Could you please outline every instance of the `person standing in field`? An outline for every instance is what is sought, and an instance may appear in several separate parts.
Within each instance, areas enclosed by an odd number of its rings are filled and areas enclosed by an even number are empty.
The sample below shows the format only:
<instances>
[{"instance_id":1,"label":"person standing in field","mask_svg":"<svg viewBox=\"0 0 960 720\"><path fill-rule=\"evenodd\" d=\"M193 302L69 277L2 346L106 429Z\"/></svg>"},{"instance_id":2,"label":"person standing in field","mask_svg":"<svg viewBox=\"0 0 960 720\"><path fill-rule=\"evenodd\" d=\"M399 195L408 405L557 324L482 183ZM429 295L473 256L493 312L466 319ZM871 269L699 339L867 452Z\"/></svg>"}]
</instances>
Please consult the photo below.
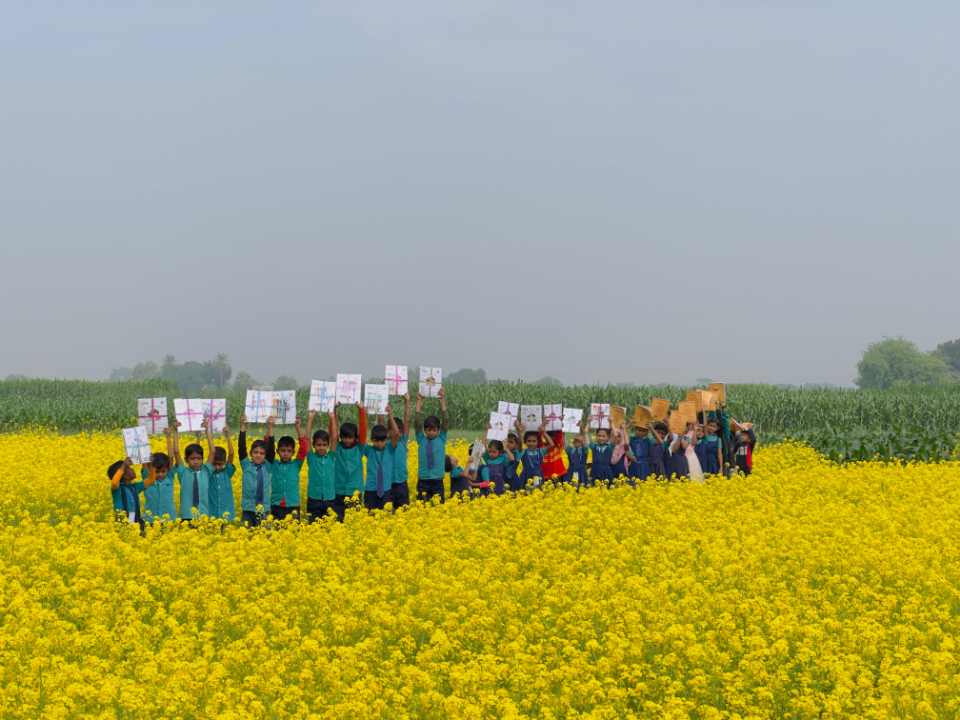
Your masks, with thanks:
<instances>
[{"instance_id":1,"label":"person standing in field","mask_svg":"<svg viewBox=\"0 0 960 720\"><path fill-rule=\"evenodd\" d=\"M392 429L396 428L396 443L391 443L393 456L392 466L393 474L390 493L392 502L395 509L409 505L408 441L409 437L411 399L408 391L404 396L404 414L402 419L394 417Z\"/></svg>"},{"instance_id":2,"label":"person standing in field","mask_svg":"<svg viewBox=\"0 0 960 720\"><path fill-rule=\"evenodd\" d=\"M274 462L271 487L271 513L276 520L282 520L291 515L298 517L300 510L300 474L306 457L308 442L303 432L300 417L295 417L296 442L292 436L282 436L277 443L277 460Z\"/></svg>"},{"instance_id":3,"label":"person standing in field","mask_svg":"<svg viewBox=\"0 0 960 720\"><path fill-rule=\"evenodd\" d=\"M343 522L348 503L354 503L354 499L364 488L363 455L360 438L365 438L367 430L367 412L360 401L356 405L358 412L358 425L348 421L339 426L339 441L336 447L334 466L335 493L333 507L339 521ZM336 409L341 407L337 402Z\"/></svg>"},{"instance_id":4,"label":"person standing in field","mask_svg":"<svg viewBox=\"0 0 960 720\"><path fill-rule=\"evenodd\" d=\"M134 482L136 476L131 459L127 457L110 465L107 470L107 476L110 480L113 508L118 521L139 525L142 533L144 527L139 498L140 493L152 486L155 480L155 472L152 464L148 464L143 467L149 471L146 479L140 482Z\"/></svg>"},{"instance_id":5,"label":"person standing in field","mask_svg":"<svg viewBox=\"0 0 960 720\"><path fill-rule=\"evenodd\" d=\"M553 441L545 432L545 423L542 423L538 429L525 432L523 436L525 447L520 457L520 465L521 469L518 489L522 490L529 486L538 487L543 478L543 463L547 449L553 447ZM523 427L518 419L516 425L518 432L523 432Z\"/></svg>"},{"instance_id":6,"label":"person standing in field","mask_svg":"<svg viewBox=\"0 0 960 720\"><path fill-rule=\"evenodd\" d=\"M752 473L753 452L756 444L756 436L751 424L745 423L741 425L736 425L739 429L736 436L736 443L734 447L734 456L735 464L739 472L747 476Z\"/></svg>"},{"instance_id":7,"label":"person standing in field","mask_svg":"<svg viewBox=\"0 0 960 720\"><path fill-rule=\"evenodd\" d=\"M172 436L173 456L180 488L180 499L179 516L181 520L188 522L210 514L210 468L204 462L204 451L199 443L189 443L183 453L186 463L181 458L179 446L179 421L175 421Z\"/></svg>"},{"instance_id":8,"label":"person standing in field","mask_svg":"<svg viewBox=\"0 0 960 720\"><path fill-rule=\"evenodd\" d=\"M176 510L174 496L174 482L170 459L172 454L171 443L171 430L168 426L164 431L166 442L167 453L152 453L151 464L155 482L151 486L147 486L144 491L145 505L145 521L152 523L159 520L172 521L176 518ZM141 480L146 481L150 475L151 469L144 466L141 471Z\"/></svg>"},{"instance_id":9,"label":"person standing in field","mask_svg":"<svg viewBox=\"0 0 960 720\"><path fill-rule=\"evenodd\" d=\"M222 433L227 446L226 450L215 446L211 427L205 420L204 425L206 433L210 463L209 467L210 477L209 503L211 517L230 522L235 518L235 504L232 483L232 478L236 471L234 464L234 451L229 429L225 424Z\"/></svg>"},{"instance_id":10,"label":"person standing in field","mask_svg":"<svg viewBox=\"0 0 960 720\"><path fill-rule=\"evenodd\" d=\"M588 483L587 468L587 448L586 425L589 419L584 417L581 421L579 434L575 434L571 439L571 444L565 448L568 460L568 466L564 482L572 483L576 476L578 486Z\"/></svg>"},{"instance_id":11,"label":"person standing in field","mask_svg":"<svg viewBox=\"0 0 960 720\"><path fill-rule=\"evenodd\" d=\"M440 417L431 415L421 422L421 417L423 410L423 396L418 394L415 412L417 430L416 437L418 444L418 501L428 502L435 496L439 495L441 504L445 500L443 483L445 474L444 470L448 424L447 407L444 388L439 389Z\"/></svg>"},{"instance_id":12,"label":"person standing in field","mask_svg":"<svg viewBox=\"0 0 960 720\"><path fill-rule=\"evenodd\" d=\"M248 459L246 437L247 419L244 414L240 420L240 429L238 439L239 457L242 471L241 502L242 519L245 525L252 527L258 527L268 512L272 483L272 474L275 457L275 450L273 436L274 418L268 419L267 432L263 439L254 441L250 447L250 454Z\"/></svg>"},{"instance_id":13,"label":"person standing in field","mask_svg":"<svg viewBox=\"0 0 960 720\"><path fill-rule=\"evenodd\" d=\"M338 442L337 417L335 411L329 414L327 431L320 429L313 433L313 425L317 412L312 410L308 413L307 436L311 438L312 447L306 458L308 467L307 516L309 522L322 519L332 510L335 497L335 448Z\"/></svg>"}]
</instances>

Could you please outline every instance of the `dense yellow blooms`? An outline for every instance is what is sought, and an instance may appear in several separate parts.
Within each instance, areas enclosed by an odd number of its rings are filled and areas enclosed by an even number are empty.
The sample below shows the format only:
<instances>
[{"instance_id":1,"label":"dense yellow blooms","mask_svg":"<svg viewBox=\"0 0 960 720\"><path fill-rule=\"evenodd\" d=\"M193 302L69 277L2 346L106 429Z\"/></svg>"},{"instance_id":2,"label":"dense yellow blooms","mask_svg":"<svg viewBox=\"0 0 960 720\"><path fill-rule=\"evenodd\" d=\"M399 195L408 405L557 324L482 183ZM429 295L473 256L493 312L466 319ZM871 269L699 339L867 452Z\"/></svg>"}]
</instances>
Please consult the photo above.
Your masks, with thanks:
<instances>
[{"instance_id":1,"label":"dense yellow blooms","mask_svg":"<svg viewBox=\"0 0 960 720\"><path fill-rule=\"evenodd\" d=\"M658 483L578 492L568 489L411 509L398 515L349 513L346 522L250 531L235 526L152 529L142 538L134 527L112 523L105 468L117 454L117 437L26 434L0 436L7 486L0 505L0 718L115 717L597 718L953 717L960 713L960 463L834 466L804 447L785 445L758 450L753 477L695 483Z\"/></svg>"}]
</instances>

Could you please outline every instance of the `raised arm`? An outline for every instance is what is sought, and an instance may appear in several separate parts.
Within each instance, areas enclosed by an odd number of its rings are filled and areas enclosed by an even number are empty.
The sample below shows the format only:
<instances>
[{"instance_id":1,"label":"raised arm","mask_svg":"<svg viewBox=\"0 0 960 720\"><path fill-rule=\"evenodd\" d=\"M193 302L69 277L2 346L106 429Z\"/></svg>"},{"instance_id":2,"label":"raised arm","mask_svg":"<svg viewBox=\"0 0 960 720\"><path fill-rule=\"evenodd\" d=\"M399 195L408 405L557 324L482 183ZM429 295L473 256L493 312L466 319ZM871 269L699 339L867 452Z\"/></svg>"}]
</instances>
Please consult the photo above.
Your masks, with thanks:
<instances>
[{"instance_id":1,"label":"raised arm","mask_svg":"<svg viewBox=\"0 0 960 720\"><path fill-rule=\"evenodd\" d=\"M313 432L313 425L317 412L311 409L308 413L307 425L306 436L312 440Z\"/></svg>"},{"instance_id":2,"label":"raised arm","mask_svg":"<svg viewBox=\"0 0 960 720\"><path fill-rule=\"evenodd\" d=\"M204 428L206 436L208 448L208 457L210 462L213 463L214 445L213 433L210 422L205 418L202 423L202 427Z\"/></svg>"},{"instance_id":3,"label":"raised arm","mask_svg":"<svg viewBox=\"0 0 960 720\"><path fill-rule=\"evenodd\" d=\"M295 428L298 439L298 448L297 459L301 460L305 459L309 445L307 435L303 432L300 418L298 415L295 420Z\"/></svg>"},{"instance_id":4,"label":"raised arm","mask_svg":"<svg viewBox=\"0 0 960 720\"><path fill-rule=\"evenodd\" d=\"M438 392L438 396L440 401L440 410L441 428L443 432L447 432L449 427L445 390L442 386Z\"/></svg>"},{"instance_id":5,"label":"raised arm","mask_svg":"<svg viewBox=\"0 0 960 720\"><path fill-rule=\"evenodd\" d=\"M404 408L403 427L404 429L402 435L405 437L409 437L410 427L411 401L409 391L404 396Z\"/></svg>"},{"instance_id":6,"label":"raised arm","mask_svg":"<svg viewBox=\"0 0 960 720\"><path fill-rule=\"evenodd\" d=\"M328 427L328 431L330 438L330 449L335 449L339 439L339 423L335 410L329 413Z\"/></svg>"},{"instance_id":7,"label":"raised arm","mask_svg":"<svg viewBox=\"0 0 960 720\"><path fill-rule=\"evenodd\" d=\"M246 429L247 431L247 420L245 415L241 415L240 419L240 423L238 441L239 458L241 462L247 459Z\"/></svg>"},{"instance_id":8,"label":"raised arm","mask_svg":"<svg viewBox=\"0 0 960 720\"><path fill-rule=\"evenodd\" d=\"M127 469L132 466L132 460L128 457L124 459L123 464L114 474L111 478L111 489L116 491L119 487L122 479Z\"/></svg>"},{"instance_id":9,"label":"raised arm","mask_svg":"<svg viewBox=\"0 0 960 720\"><path fill-rule=\"evenodd\" d=\"M264 438L266 445L266 460L271 463L275 462L276 456L276 452L275 443L273 435L273 430L275 419L272 415L268 420L267 432Z\"/></svg>"},{"instance_id":10,"label":"raised arm","mask_svg":"<svg viewBox=\"0 0 960 720\"><path fill-rule=\"evenodd\" d=\"M416 432L419 433L423 431L422 422L423 396L418 392L415 409L415 418Z\"/></svg>"},{"instance_id":11,"label":"raised arm","mask_svg":"<svg viewBox=\"0 0 960 720\"><path fill-rule=\"evenodd\" d=\"M401 435L394 418L391 406L388 403L386 410L387 414L388 432L390 441L393 448L397 447Z\"/></svg>"},{"instance_id":12,"label":"raised arm","mask_svg":"<svg viewBox=\"0 0 960 720\"><path fill-rule=\"evenodd\" d=\"M144 480L144 488L149 487L155 484L156 480L156 470L152 463L150 463L148 469L148 476Z\"/></svg>"},{"instance_id":13,"label":"raised arm","mask_svg":"<svg viewBox=\"0 0 960 720\"><path fill-rule=\"evenodd\" d=\"M539 428L539 431L541 446L548 449L554 447L555 444L552 438L546 431L546 423L544 420Z\"/></svg>"},{"instance_id":14,"label":"raised arm","mask_svg":"<svg viewBox=\"0 0 960 720\"><path fill-rule=\"evenodd\" d=\"M233 464L234 460L234 449L229 427L225 424L222 432L227 448L227 464Z\"/></svg>"},{"instance_id":15,"label":"raised arm","mask_svg":"<svg viewBox=\"0 0 960 720\"><path fill-rule=\"evenodd\" d=\"M365 407L361 403L357 403L358 411L358 444L363 445L367 445L367 415Z\"/></svg>"},{"instance_id":16,"label":"raised arm","mask_svg":"<svg viewBox=\"0 0 960 720\"><path fill-rule=\"evenodd\" d=\"M182 465L182 461L180 456L179 441L179 430L180 422L175 420L172 434L173 461L176 466Z\"/></svg>"}]
</instances>

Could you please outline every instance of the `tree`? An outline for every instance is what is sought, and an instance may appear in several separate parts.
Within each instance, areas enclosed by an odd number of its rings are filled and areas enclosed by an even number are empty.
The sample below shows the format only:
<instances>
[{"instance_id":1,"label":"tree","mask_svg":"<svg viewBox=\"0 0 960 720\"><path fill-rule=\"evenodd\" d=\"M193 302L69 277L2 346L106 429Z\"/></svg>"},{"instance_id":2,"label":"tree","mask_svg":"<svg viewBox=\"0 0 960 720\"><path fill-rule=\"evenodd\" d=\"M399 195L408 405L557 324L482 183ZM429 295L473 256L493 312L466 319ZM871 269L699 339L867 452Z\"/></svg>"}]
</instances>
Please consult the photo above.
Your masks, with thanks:
<instances>
[{"instance_id":1,"label":"tree","mask_svg":"<svg viewBox=\"0 0 960 720\"><path fill-rule=\"evenodd\" d=\"M901 385L937 385L951 381L950 368L939 355L922 353L914 343L901 338L883 340L872 344L867 348L858 364L858 376L856 383L862 389L884 389Z\"/></svg>"},{"instance_id":2,"label":"tree","mask_svg":"<svg viewBox=\"0 0 960 720\"><path fill-rule=\"evenodd\" d=\"M474 369L464 368L450 374L444 379L446 383L452 384L471 385L481 385L487 383L487 378L485 370L481 368Z\"/></svg>"},{"instance_id":3,"label":"tree","mask_svg":"<svg viewBox=\"0 0 960 720\"><path fill-rule=\"evenodd\" d=\"M935 349L934 354L944 360L949 367L954 376L960 377L960 338L954 340L942 343Z\"/></svg>"},{"instance_id":4,"label":"tree","mask_svg":"<svg viewBox=\"0 0 960 720\"><path fill-rule=\"evenodd\" d=\"M274 381L273 386L275 390L296 390L299 386L297 379L289 375L281 375Z\"/></svg>"},{"instance_id":5,"label":"tree","mask_svg":"<svg viewBox=\"0 0 960 720\"><path fill-rule=\"evenodd\" d=\"M214 383L217 388L225 388L232 374L232 369L229 363L228 356L224 353L217 353L215 359L206 363L211 369L213 375Z\"/></svg>"},{"instance_id":6,"label":"tree","mask_svg":"<svg viewBox=\"0 0 960 720\"><path fill-rule=\"evenodd\" d=\"M233 389L244 391L259 385L259 382L251 375L245 371L239 371L235 376L233 382Z\"/></svg>"}]
</instances>

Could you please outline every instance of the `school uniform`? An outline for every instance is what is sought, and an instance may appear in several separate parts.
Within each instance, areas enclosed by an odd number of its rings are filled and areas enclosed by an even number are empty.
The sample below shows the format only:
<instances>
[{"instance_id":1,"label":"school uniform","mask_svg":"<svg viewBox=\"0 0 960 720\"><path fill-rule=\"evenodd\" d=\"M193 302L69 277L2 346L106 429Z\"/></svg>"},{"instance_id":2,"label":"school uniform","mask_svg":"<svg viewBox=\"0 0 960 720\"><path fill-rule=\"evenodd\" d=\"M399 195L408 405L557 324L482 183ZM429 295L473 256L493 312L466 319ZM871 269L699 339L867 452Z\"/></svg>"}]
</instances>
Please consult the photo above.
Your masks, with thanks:
<instances>
[{"instance_id":1,"label":"school uniform","mask_svg":"<svg viewBox=\"0 0 960 720\"><path fill-rule=\"evenodd\" d=\"M333 504L333 509L341 523L344 518L348 499L363 490L364 483L362 457L362 445L356 444L349 448L345 447L341 441L337 446L334 463L335 493Z\"/></svg>"},{"instance_id":2,"label":"school uniform","mask_svg":"<svg viewBox=\"0 0 960 720\"><path fill-rule=\"evenodd\" d=\"M505 475L507 486L511 491L516 492L523 488L523 484L518 475L518 470L520 463L520 457L523 452L519 450L513 453L514 459L510 460L503 455L505 463Z\"/></svg>"},{"instance_id":3,"label":"school uniform","mask_svg":"<svg viewBox=\"0 0 960 720\"><path fill-rule=\"evenodd\" d=\"M670 458L669 469L670 475L679 479L689 477L689 469L686 457L686 450L681 444L676 451L670 451Z\"/></svg>"},{"instance_id":4,"label":"school uniform","mask_svg":"<svg viewBox=\"0 0 960 720\"><path fill-rule=\"evenodd\" d=\"M696 445L694 448L694 453L699 464L702 472L706 473L707 459L707 447L704 442L704 438L699 438Z\"/></svg>"},{"instance_id":5,"label":"school uniform","mask_svg":"<svg viewBox=\"0 0 960 720\"><path fill-rule=\"evenodd\" d=\"M210 474L210 487L209 494L210 516L230 523L235 517L235 503L232 486L232 480L237 468L231 463L227 463L222 471L216 471L212 464L208 464L208 470Z\"/></svg>"},{"instance_id":6,"label":"school uniform","mask_svg":"<svg viewBox=\"0 0 960 720\"><path fill-rule=\"evenodd\" d=\"M719 437L713 433L705 436L698 444L698 448L704 446L704 456L701 460L701 466L705 474L719 474L721 470L720 464L718 460L718 451L721 447L721 442Z\"/></svg>"},{"instance_id":7,"label":"school uniform","mask_svg":"<svg viewBox=\"0 0 960 720\"><path fill-rule=\"evenodd\" d=\"M135 524L143 525L139 496L145 489L144 482L127 483L122 480L116 489L111 488L111 492L114 512L118 520Z\"/></svg>"},{"instance_id":8,"label":"school uniform","mask_svg":"<svg viewBox=\"0 0 960 720\"><path fill-rule=\"evenodd\" d=\"M626 448L624 448L620 457L616 462L611 462L611 472L612 470L611 485L615 482L617 478L628 475L628 460Z\"/></svg>"},{"instance_id":9,"label":"school uniform","mask_svg":"<svg viewBox=\"0 0 960 720\"><path fill-rule=\"evenodd\" d=\"M331 449L324 455L319 455L311 450L307 455L306 460L308 468L307 505L307 514L310 521L321 519L327 515L328 510L332 509L335 492L334 467L335 451Z\"/></svg>"},{"instance_id":10,"label":"school uniform","mask_svg":"<svg viewBox=\"0 0 960 720\"><path fill-rule=\"evenodd\" d=\"M492 488L494 495L503 495L509 485L509 477L510 469L513 464L502 454L494 458L490 458L488 454L483 454L483 463L480 468L480 478L481 482L485 482Z\"/></svg>"},{"instance_id":11,"label":"school uniform","mask_svg":"<svg viewBox=\"0 0 960 720\"><path fill-rule=\"evenodd\" d=\"M271 513L275 519L281 520L292 514L298 514L300 509L300 477L306 454L307 445L306 438L300 437L297 455L287 463L277 459L274 463L271 487Z\"/></svg>"},{"instance_id":12,"label":"school uniform","mask_svg":"<svg viewBox=\"0 0 960 720\"><path fill-rule=\"evenodd\" d=\"M756 436L753 430L750 429L746 431L749 438L745 441L738 440L735 446L734 453L734 458L735 464L739 471L746 475L750 475L752 471L752 458L756 440Z\"/></svg>"},{"instance_id":13,"label":"school uniform","mask_svg":"<svg viewBox=\"0 0 960 720\"><path fill-rule=\"evenodd\" d=\"M652 444L649 436L633 436L630 440L630 451L634 460L630 463L629 472L630 477L634 479L646 480L650 473L651 446Z\"/></svg>"},{"instance_id":14,"label":"school uniform","mask_svg":"<svg viewBox=\"0 0 960 720\"><path fill-rule=\"evenodd\" d=\"M574 477L576 476L578 484L586 483L588 479L587 472L587 454L588 448L583 446L577 447L572 445L566 447L566 452L568 459L568 468L564 478L565 482L573 482Z\"/></svg>"},{"instance_id":15,"label":"school uniform","mask_svg":"<svg viewBox=\"0 0 960 720\"><path fill-rule=\"evenodd\" d=\"M598 481L609 481L613 479L612 455L613 451L613 445L609 443L600 444L591 442L590 446L592 463L591 462L590 484L594 484Z\"/></svg>"},{"instance_id":16,"label":"school uniform","mask_svg":"<svg viewBox=\"0 0 960 720\"><path fill-rule=\"evenodd\" d=\"M176 466L175 472L179 482L180 490L180 498L179 519L184 520L191 520L197 517L210 516L209 496L210 492L210 470L206 464L202 464L197 470L185 465Z\"/></svg>"},{"instance_id":17,"label":"school uniform","mask_svg":"<svg viewBox=\"0 0 960 720\"><path fill-rule=\"evenodd\" d=\"M238 445L241 473L241 511L242 521L251 527L257 527L268 512L271 498L273 463L275 456L275 443L272 437L265 438L265 462L257 464L247 457L246 432L240 431L238 438Z\"/></svg>"},{"instance_id":18,"label":"school uniform","mask_svg":"<svg viewBox=\"0 0 960 720\"><path fill-rule=\"evenodd\" d=\"M144 489L145 509L145 521L152 523L158 520L173 521L177 516L174 498L174 474L169 468L164 478L155 480L154 484ZM146 480L151 472L145 466L141 471L141 479Z\"/></svg>"},{"instance_id":19,"label":"school uniform","mask_svg":"<svg viewBox=\"0 0 960 720\"><path fill-rule=\"evenodd\" d=\"M470 486L469 479L465 476L463 468L458 466L453 468L450 473L450 481L451 495L457 494L470 493Z\"/></svg>"},{"instance_id":20,"label":"school uniform","mask_svg":"<svg viewBox=\"0 0 960 720\"><path fill-rule=\"evenodd\" d=\"M394 508L398 508L409 504L408 465L408 439L406 435L402 435L399 439L395 448L388 442L388 451L393 454L393 474L390 492Z\"/></svg>"},{"instance_id":21,"label":"school uniform","mask_svg":"<svg viewBox=\"0 0 960 720\"><path fill-rule=\"evenodd\" d=\"M366 482L364 488L364 507L371 509L383 509L387 503L391 501L390 493L392 486L394 456L386 446L382 449L378 449L371 444L363 446L363 453L367 460L366 471Z\"/></svg>"},{"instance_id":22,"label":"school uniform","mask_svg":"<svg viewBox=\"0 0 960 720\"><path fill-rule=\"evenodd\" d=\"M665 442L653 439L651 439L649 454L650 471L656 478L662 478L667 476L667 466L669 455L669 449Z\"/></svg>"},{"instance_id":23,"label":"school uniform","mask_svg":"<svg viewBox=\"0 0 960 720\"><path fill-rule=\"evenodd\" d=\"M422 501L430 501L435 495L439 495L442 503L445 499L443 481L445 473L445 462L447 433L441 430L435 438L428 438L423 431L417 431L416 436L418 447L418 499Z\"/></svg>"},{"instance_id":24,"label":"school uniform","mask_svg":"<svg viewBox=\"0 0 960 720\"><path fill-rule=\"evenodd\" d=\"M533 450L525 449L521 455L520 462L520 489L526 488L530 483L534 487L538 487L541 483L543 476L542 466L545 454L545 448L537 448Z\"/></svg>"}]
</instances>

